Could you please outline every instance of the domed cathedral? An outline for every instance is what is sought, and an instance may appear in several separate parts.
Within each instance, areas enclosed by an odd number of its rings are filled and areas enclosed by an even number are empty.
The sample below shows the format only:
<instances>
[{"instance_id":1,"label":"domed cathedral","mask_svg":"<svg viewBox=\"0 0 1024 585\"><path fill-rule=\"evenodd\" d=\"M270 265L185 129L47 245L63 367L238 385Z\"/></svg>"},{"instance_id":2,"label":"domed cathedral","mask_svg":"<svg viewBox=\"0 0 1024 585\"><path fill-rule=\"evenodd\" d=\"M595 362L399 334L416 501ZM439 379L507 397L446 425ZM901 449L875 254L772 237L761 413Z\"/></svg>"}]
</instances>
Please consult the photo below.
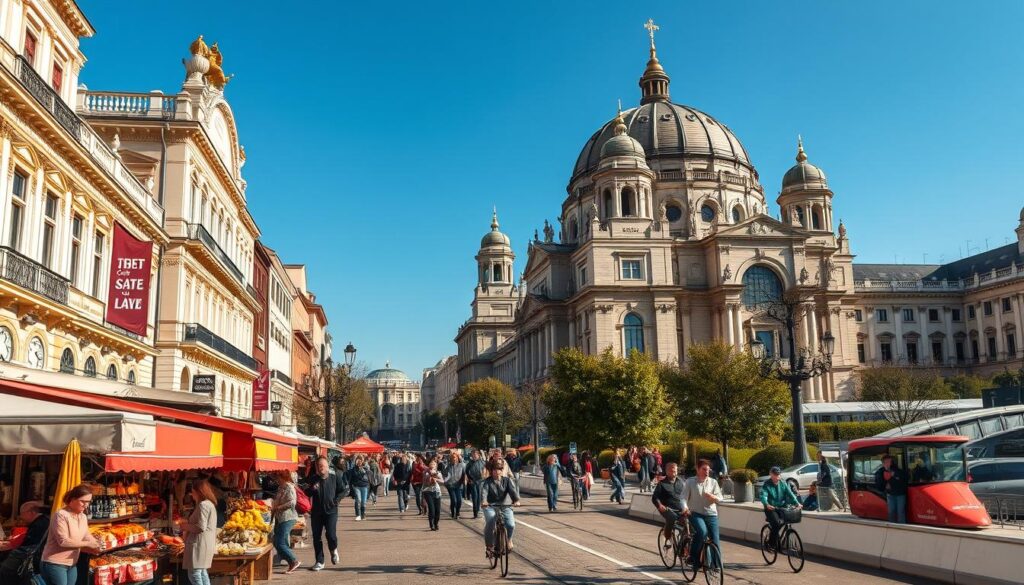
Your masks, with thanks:
<instances>
[{"instance_id":1,"label":"domed cathedral","mask_svg":"<svg viewBox=\"0 0 1024 585\"><path fill-rule=\"evenodd\" d=\"M795 166L786 173L778 201L783 220L768 217L764 190L746 149L727 125L698 109L670 101L670 77L658 59L654 36L658 27L648 20L649 60L640 80L640 105L620 111L589 138L576 160L558 220L559 229L545 221L543 237L535 232L518 291L509 280L490 281L513 260L495 221L478 254L478 283L471 317L458 334L460 384L492 374L515 386L546 378L554 351L570 345L594 354L609 347L622 356L635 349L672 364L685 361L690 345L718 338L742 350L757 338L770 352L783 357L787 350L782 326L758 317L753 301L794 288L804 300L795 346L814 349L825 331L836 336L833 372L805 385L806 401L828 401L852 394L850 372L855 364L856 332L845 316L851 310L852 259L845 237L832 234L832 195L822 171L810 163L800 141Z\"/></svg>"},{"instance_id":2,"label":"domed cathedral","mask_svg":"<svg viewBox=\"0 0 1024 585\"><path fill-rule=\"evenodd\" d=\"M391 367L387 362L384 368L374 370L367 374L365 381L375 408L375 421L374 438L379 441L392 440L413 441L413 428L420 420L421 396L419 383L411 379L402 371Z\"/></svg>"}]
</instances>

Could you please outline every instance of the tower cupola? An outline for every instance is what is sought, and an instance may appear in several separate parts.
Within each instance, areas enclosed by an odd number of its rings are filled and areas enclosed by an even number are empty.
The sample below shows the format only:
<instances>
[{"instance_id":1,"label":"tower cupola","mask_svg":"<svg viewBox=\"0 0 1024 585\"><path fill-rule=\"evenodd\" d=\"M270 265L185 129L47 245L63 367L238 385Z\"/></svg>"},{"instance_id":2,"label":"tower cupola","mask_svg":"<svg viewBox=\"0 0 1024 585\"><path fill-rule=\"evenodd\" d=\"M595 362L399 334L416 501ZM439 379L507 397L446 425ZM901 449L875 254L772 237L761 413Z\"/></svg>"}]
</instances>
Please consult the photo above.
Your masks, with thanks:
<instances>
[{"instance_id":1,"label":"tower cupola","mask_svg":"<svg viewBox=\"0 0 1024 585\"><path fill-rule=\"evenodd\" d=\"M657 101L669 102L669 87L670 79L657 58L654 34L660 27L655 24L652 18L643 25L648 31L650 39L650 57L645 70L639 82L642 92L641 105Z\"/></svg>"}]
</instances>

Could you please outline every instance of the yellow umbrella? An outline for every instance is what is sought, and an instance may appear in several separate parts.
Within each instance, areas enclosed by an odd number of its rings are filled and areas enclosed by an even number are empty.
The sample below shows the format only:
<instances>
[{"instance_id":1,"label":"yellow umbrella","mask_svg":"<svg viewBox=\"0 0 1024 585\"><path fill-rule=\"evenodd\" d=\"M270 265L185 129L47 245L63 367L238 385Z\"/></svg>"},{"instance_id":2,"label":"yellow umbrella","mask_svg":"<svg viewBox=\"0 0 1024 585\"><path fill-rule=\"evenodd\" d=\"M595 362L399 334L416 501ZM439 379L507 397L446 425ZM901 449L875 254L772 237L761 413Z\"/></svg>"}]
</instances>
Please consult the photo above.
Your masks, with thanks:
<instances>
[{"instance_id":1,"label":"yellow umbrella","mask_svg":"<svg viewBox=\"0 0 1024 585\"><path fill-rule=\"evenodd\" d=\"M77 439L72 439L69 443L65 450L59 476L52 508L52 513L54 514L63 507L63 498L66 493L81 483L81 456L80 445Z\"/></svg>"}]
</instances>

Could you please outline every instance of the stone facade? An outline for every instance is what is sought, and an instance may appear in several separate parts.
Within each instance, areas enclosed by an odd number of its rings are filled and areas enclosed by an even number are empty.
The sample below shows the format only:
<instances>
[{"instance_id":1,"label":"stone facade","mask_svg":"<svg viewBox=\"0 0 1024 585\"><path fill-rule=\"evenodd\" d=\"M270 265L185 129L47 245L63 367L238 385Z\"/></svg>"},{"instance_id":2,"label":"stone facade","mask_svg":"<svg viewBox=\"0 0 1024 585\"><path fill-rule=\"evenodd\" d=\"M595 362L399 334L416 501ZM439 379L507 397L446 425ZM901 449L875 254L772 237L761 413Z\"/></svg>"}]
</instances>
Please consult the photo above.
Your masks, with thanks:
<instances>
[{"instance_id":1,"label":"stone facade","mask_svg":"<svg viewBox=\"0 0 1024 585\"><path fill-rule=\"evenodd\" d=\"M397 440L415 442L419 438L413 436L414 427L420 422L421 404L420 384L407 376L404 372L390 367L389 362L384 368L375 370L366 375L365 381L375 408L376 421L373 435L376 441Z\"/></svg>"},{"instance_id":2,"label":"stone facade","mask_svg":"<svg viewBox=\"0 0 1024 585\"><path fill-rule=\"evenodd\" d=\"M424 411L434 411L445 412L459 387L458 378L458 359L455 354L442 359L433 367L424 370L423 379L421 386L421 391Z\"/></svg>"}]
</instances>

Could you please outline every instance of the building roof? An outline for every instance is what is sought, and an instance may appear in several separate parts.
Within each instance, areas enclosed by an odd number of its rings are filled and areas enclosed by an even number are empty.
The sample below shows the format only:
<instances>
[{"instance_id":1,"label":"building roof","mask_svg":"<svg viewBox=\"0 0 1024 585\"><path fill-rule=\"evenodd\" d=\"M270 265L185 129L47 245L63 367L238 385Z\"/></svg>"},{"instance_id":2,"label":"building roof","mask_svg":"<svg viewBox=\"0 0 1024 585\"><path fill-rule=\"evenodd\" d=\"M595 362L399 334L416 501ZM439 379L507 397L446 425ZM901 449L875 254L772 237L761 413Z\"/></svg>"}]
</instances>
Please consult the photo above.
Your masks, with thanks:
<instances>
[{"instance_id":1,"label":"building roof","mask_svg":"<svg viewBox=\"0 0 1024 585\"><path fill-rule=\"evenodd\" d=\"M882 264L853 264L854 280L893 281L957 281L971 277L975 274L985 274L1017 264L1024 264L1024 257L1019 250L1016 242L942 265Z\"/></svg>"},{"instance_id":2,"label":"building roof","mask_svg":"<svg viewBox=\"0 0 1024 585\"><path fill-rule=\"evenodd\" d=\"M395 369L390 367L390 362L387 362L385 368L377 369L370 372L366 377L367 380L380 380L403 381L411 381L409 377L401 370Z\"/></svg>"},{"instance_id":3,"label":"building roof","mask_svg":"<svg viewBox=\"0 0 1024 585\"><path fill-rule=\"evenodd\" d=\"M884 264L853 264L854 280L891 281L906 281L929 280L932 274L942 267L941 265Z\"/></svg>"}]
</instances>

